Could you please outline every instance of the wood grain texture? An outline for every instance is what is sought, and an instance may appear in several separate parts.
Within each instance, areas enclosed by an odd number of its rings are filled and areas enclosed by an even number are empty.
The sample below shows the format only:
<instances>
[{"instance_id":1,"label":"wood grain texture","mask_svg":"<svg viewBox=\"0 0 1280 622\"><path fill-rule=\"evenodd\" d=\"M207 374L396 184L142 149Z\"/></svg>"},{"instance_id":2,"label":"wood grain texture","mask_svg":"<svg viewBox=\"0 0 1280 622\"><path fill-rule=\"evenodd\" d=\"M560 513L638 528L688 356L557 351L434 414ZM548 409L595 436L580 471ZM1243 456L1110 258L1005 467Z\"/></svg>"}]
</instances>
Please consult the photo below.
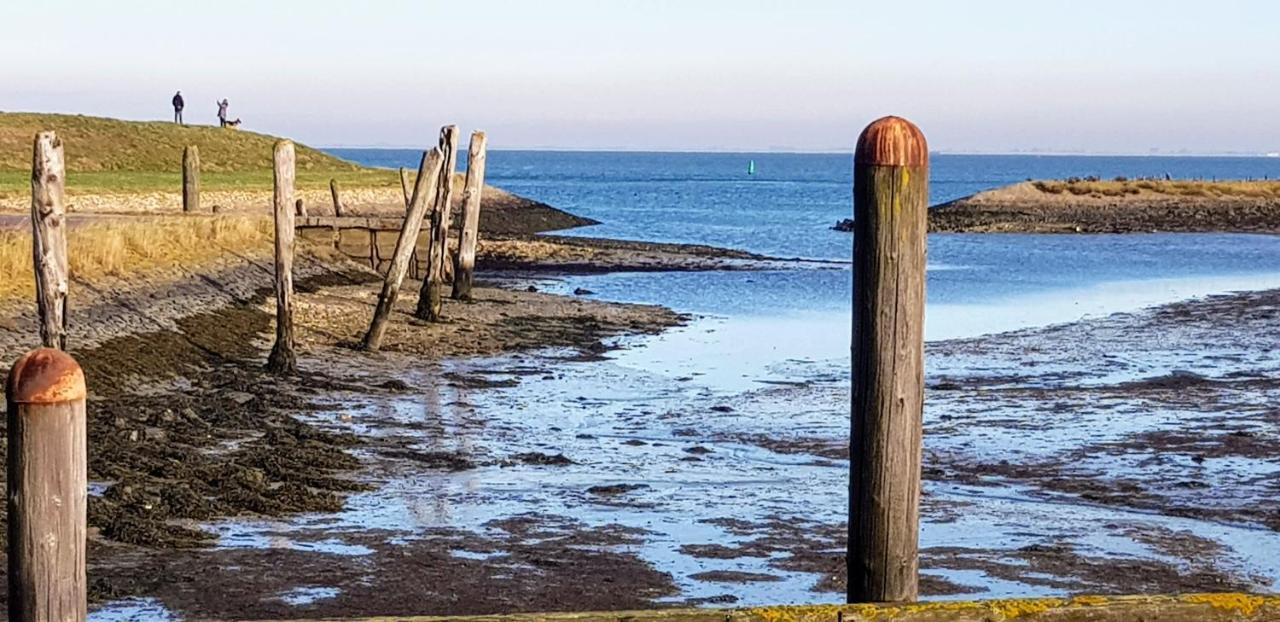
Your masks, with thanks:
<instances>
[{"instance_id":1,"label":"wood grain texture","mask_svg":"<svg viewBox=\"0 0 1280 622\"><path fill-rule=\"evenodd\" d=\"M918 545L923 393L923 346L928 180L927 159L914 166L868 164L881 156L863 153L862 148L878 150L892 162L911 160L918 131L892 131L902 144L880 139L860 145L854 169L853 393L852 397L848 573L848 602L913 602L918 596ZM889 127L901 127L895 120Z\"/></svg>"},{"instance_id":2,"label":"wood grain texture","mask_svg":"<svg viewBox=\"0 0 1280 622\"><path fill-rule=\"evenodd\" d=\"M462 200L463 214L459 238L458 251L455 260L451 296L454 300L471 300L474 274L475 258L478 242L478 229L485 172L487 144L487 137L483 131L474 131L470 138L468 163Z\"/></svg>"},{"instance_id":3,"label":"wood grain texture","mask_svg":"<svg viewBox=\"0 0 1280 622\"><path fill-rule=\"evenodd\" d=\"M339 185L336 179L331 179L329 184L331 193L332 204L335 217L343 217L344 207L341 200Z\"/></svg>"},{"instance_id":4,"label":"wood grain texture","mask_svg":"<svg viewBox=\"0 0 1280 622\"><path fill-rule=\"evenodd\" d=\"M25 354L11 369L6 383L8 460L7 467L8 555L9 620L17 621L82 622L87 617L86 544L87 474L86 390L83 372L72 357L57 349L43 348Z\"/></svg>"},{"instance_id":5,"label":"wood grain texture","mask_svg":"<svg viewBox=\"0 0 1280 622\"><path fill-rule=\"evenodd\" d=\"M444 159L442 152L436 147L429 152L424 153L409 204L409 209L396 242L392 260L387 272L371 323L362 343L364 350L376 351L381 347L390 313L394 308L403 279L412 260L428 205L428 196L434 201Z\"/></svg>"},{"instance_id":6,"label":"wood grain texture","mask_svg":"<svg viewBox=\"0 0 1280 622\"><path fill-rule=\"evenodd\" d=\"M456 168L458 133L456 126L450 125L441 128L439 145L444 161L440 174L431 218L430 239L427 261L427 275L423 281L415 314L420 319L439 322L442 318L442 304L444 283L446 276L445 262L448 255L448 231L451 220L450 210L452 201L454 172Z\"/></svg>"},{"instance_id":7,"label":"wood grain texture","mask_svg":"<svg viewBox=\"0 0 1280 622\"><path fill-rule=\"evenodd\" d=\"M399 175L406 212L407 213L411 205L412 196L411 191L411 186L408 175L408 170L403 167L399 167Z\"/></svg>"},{"instance_id":8,"label":"wood grain texture","mask_svg":"<svg viewBox=\"0 0 1280 622\"><path fill-rule=\"evenodd\" d=\"M267 370L277 374L292 374L297 368L292 317L293 307L293 283L292 272L295 230L294 223L295 149L292 141L282 140L276 143L273 156L274 166L274 187L273 202L275 237L275 276L274 285L277 305L276 322L276 338L266 366Z\"/></svg>"},{"instance_id":9,"label":"wood grain texture","mask_svg":"<svg viewBox=\"0 0 1280 622\"><path fill-rule=\"evenodd\" d=\"M182 204L184 213L196 213L200 211L200 160L198 146L190 145L184 148L182 163Z\"/></svg>"},{"instance_id":10,"label":"wood grain texture","mask_svg":"<svg viewBox=\"0 0 1280 622\"><path fill-rule=\"evenodd\" d=\"M32 240L40 339L43 346L54 348L67 349L68 256L65 221L65 163L63 145L54 132L42 132L36 135L34 142L31 183L32 191Z\"/></svg>"}]
</instances>

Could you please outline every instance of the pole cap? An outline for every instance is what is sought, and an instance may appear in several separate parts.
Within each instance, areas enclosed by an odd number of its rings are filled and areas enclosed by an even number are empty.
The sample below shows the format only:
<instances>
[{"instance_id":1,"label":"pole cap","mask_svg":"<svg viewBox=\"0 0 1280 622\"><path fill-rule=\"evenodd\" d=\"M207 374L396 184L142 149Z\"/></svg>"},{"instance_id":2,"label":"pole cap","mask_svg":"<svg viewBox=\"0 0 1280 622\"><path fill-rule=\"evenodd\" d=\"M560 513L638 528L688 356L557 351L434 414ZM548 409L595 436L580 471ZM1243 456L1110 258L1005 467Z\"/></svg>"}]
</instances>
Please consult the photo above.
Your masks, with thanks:
<instances>
[{"instance_id":1,"label":"pole cap","mask_svg":"<svg viewBox=\"0 0 1280 622\"><path fill-rule=\"evenodd\" d=\"M8 400L15 404L50 404L82 400L86 395L86 383L82 369L75 359L65 352L50 348L38 348L25 354L14 364L7 379L6 392Z\"/></svg>"},{"instance_id":2,"label":"pole cap","mask_svg":"<svg viewBox=\"0 0 1280 622\"><path fill-rule=\"evenodd\" d=\"M886 166L924 167L928 162L928 149L925 137L918 127L909 121L900 117L886 116L875 121L866 127L859 137L855 152L855 164Z\"/></svg>"}]
</instances>

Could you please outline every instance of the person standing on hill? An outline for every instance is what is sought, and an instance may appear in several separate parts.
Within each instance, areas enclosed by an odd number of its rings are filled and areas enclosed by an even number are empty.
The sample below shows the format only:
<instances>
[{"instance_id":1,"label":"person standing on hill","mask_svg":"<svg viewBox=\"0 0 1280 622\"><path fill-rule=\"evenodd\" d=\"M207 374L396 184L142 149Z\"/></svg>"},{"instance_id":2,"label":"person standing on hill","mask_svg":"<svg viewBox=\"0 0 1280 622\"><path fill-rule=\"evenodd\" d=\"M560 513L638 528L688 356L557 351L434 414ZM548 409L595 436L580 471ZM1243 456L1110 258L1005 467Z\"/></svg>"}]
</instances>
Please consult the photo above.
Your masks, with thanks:
<instances>
[{"instance_id":1,"label":"person standing on hill","mask_svg":"<svg viewBox=\"0 0 1280 622\"><path fill-rule=\"evenodd\" d=\"M229 104L228 100L225 98L217 103L218 107L218 118L220 123L220 127L226 127L227 123L227 112Z\"/></svg>"},{"instance_id":2,"label":"person standing on hill","mask_svg":"<svg viewBox=\"0 0 1280 622\"><path fill-rule=\"evenodd\" d=\"M182 113L185 103L180 91L177 91L172 99L172 103L174 110L174 122L180 125L185 125L183 120Z\"/></svg>"}]
</instances>

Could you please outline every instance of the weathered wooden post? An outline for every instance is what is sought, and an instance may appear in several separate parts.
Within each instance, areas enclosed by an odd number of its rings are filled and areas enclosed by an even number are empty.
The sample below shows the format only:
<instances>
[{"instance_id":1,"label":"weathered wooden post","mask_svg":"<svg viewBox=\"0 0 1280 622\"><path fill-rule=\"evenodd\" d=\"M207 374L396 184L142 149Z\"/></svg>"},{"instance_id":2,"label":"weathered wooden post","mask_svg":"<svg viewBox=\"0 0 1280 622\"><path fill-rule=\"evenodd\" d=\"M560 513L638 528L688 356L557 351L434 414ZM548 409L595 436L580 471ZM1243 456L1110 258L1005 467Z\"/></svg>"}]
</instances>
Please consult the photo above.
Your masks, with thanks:
<instances>
[{"instance_id":1,"label":"weathered wooden post","mask_svg":"<svg viewBox=\"0 0 1280 622\"><path fill-rule=\"evenodd\" d=\"M330 183L330 188L334 214L336 216L343 216L343 205L340 199L339 185L336 179L331 178Z\"/></svg>"},{"instance_id":2,"label":"weathered wooden post","mask_svg":"<svg viewBox=\"0 0 1280 622\"><path fill-rule=\"evenodd\" d=\"M295 231L294 227L293 202L295 171L295 150L292 141L282 140L276 143L274 150L274 194L273 198L275 237L275 289L277 306L276 321L276 338L266 366L269 371L279 374L289 374L296 371L292 314L293 281L292 276Z\"/></svg>"},{"instance_id":3,"label":"weathered wooden post","mask_svg":"<svg viewBox=\"0 0 1280 622\"><path fill-rule=\"evenodd\" d=\"M411 205L411 187L409 181L407 168L401 167L399 169L399 173L405 207L407 213Z\"/></svg>"},{"instance_id":4,"label":"weathered wooden post","mask_svg":"<svg viewBox=\"0 0 1280 622\"><path fill-rule=\"evenodd\" d=\"M307 213L304 201L301 197L295 200L295 215L298 217L306 217Z\"/></svg>"},{"instance_id":5,"label":"weathered wooden post","mask_svg":"<svg viewBox=\"0 0 1280 622\"><path fill-rule=\"evenodd\" d=\"M424 153L409 204L409 209L397 240L391 264L386 275L370 327L363 340L363 348L368 351L376 351L380 348L389 316L394 307L403 280L414 252L428 204L428 197L434 200L444 158L439 148L433 148L430 152Z\"/></svg>"},{"instance_id":6,"label":"weathered wooden post","mask_svg":"<svg viewBox=\"0 0 1280 622\"><path fill-rule=\"evenodd\" d=\"M63 145L53 131L37 133L34 140L31 185L32 189L32 229L33 255L41 344L47 347L66 349L66 310L68 294L68 260L65 222L65 165Z\"/></svg>"},{"instance_id":7,"label":"weathered wooden post","mask_svg":"<svg viewBox=\"0 0 1280 622\"><path fill-rule=\"evenodd\" d=\"M448 250L448 231L450 223L454 171L456 167L457 127L452 124L441 129L439 149L444 157L444 163L440 172L431 221L430 238L427 267L427 278L423 280L415 316L421 319L431 321L440 321L442 317L443 284L445 279L445 262Z\"/></svg>"},{"instance_id":8,"label":"weathered wooden post","mask_svg":"<svg viewBox=\"0 0 1280 622\"><path fill-rule=\"evenodd\" d=\"M922 437L923 380L923 350L928 182L928 153L925 138L918 128L902 118L886 117L871 123L859 137L854 160L854 222L853 385L847 569L849 602L914 601L918 595L918 543Z\"/></svg>"},{"instance_id":9,"label":"weathered wooden post","mask_svg":"<svg viewBox=\"0 0 1280 622\"><path fill-rule=\"evenodd\" d=\"M198 146L190 145L184 148L182 163L182 200L184 213L195 213L200 211L200 163Z\"/></svg>"},{"instance_id":10,"label":"weathered wooden post","mask_svg":"<svg viewBox=\"0 0 1280 622\"><path fill-rule=\"evenodd\" d=\"M463 197L463 215L459 238L459 246L455 261L451 297L456 300L471 300L476 249L478 242L478 228L485 169L487 139L485 133L477 130L472 133L470 141L468 162Z\"/></svg>"},{"instance_id":11,"label":"weathered wooden post","mask_svg":"<svg viewBox=\"0 0 1280 622\"><path fill-rule=\"evenodd\" d=\"M87 610L86 563L87 456L86 451L86 387L82 369L71 356L57 349L41 348L23 355L10 370L6 385L7 418L8 618L16 622L84 622Z\"/></svg>"}]
</instances>

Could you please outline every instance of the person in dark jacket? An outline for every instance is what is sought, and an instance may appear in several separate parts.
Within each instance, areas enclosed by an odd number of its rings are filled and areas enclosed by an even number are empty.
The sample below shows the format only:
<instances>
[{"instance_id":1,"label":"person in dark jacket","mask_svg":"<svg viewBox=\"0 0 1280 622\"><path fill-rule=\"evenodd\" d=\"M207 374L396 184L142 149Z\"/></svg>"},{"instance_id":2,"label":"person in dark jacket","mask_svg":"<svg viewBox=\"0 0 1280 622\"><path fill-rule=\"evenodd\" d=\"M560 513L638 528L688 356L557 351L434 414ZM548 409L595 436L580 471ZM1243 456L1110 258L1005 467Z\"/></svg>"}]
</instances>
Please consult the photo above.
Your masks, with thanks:
<instances>
[{"instance_id":1,"label":"person in dark jacket","mask_svg":"<svg viewBox=\"0 0 1280 622\"><path fill-rule=\"evenodd\" d=\"M227 113L229 105L228 99L224 99L217 103L218 107L218 116L220 127L227 127Z\"/></svg>"},{"instance_id":2,"label":"person in dark jacket","mask_svg":"<svg viewBox=\"0 0 1280 622\"><path fill-rule=\"evenodd\" d=\"M182 114L184 106L184 100L179 90L172 98L172 103L174 110L174 122L181 125L184 125Z\"/></svg>"}]
</instances>

